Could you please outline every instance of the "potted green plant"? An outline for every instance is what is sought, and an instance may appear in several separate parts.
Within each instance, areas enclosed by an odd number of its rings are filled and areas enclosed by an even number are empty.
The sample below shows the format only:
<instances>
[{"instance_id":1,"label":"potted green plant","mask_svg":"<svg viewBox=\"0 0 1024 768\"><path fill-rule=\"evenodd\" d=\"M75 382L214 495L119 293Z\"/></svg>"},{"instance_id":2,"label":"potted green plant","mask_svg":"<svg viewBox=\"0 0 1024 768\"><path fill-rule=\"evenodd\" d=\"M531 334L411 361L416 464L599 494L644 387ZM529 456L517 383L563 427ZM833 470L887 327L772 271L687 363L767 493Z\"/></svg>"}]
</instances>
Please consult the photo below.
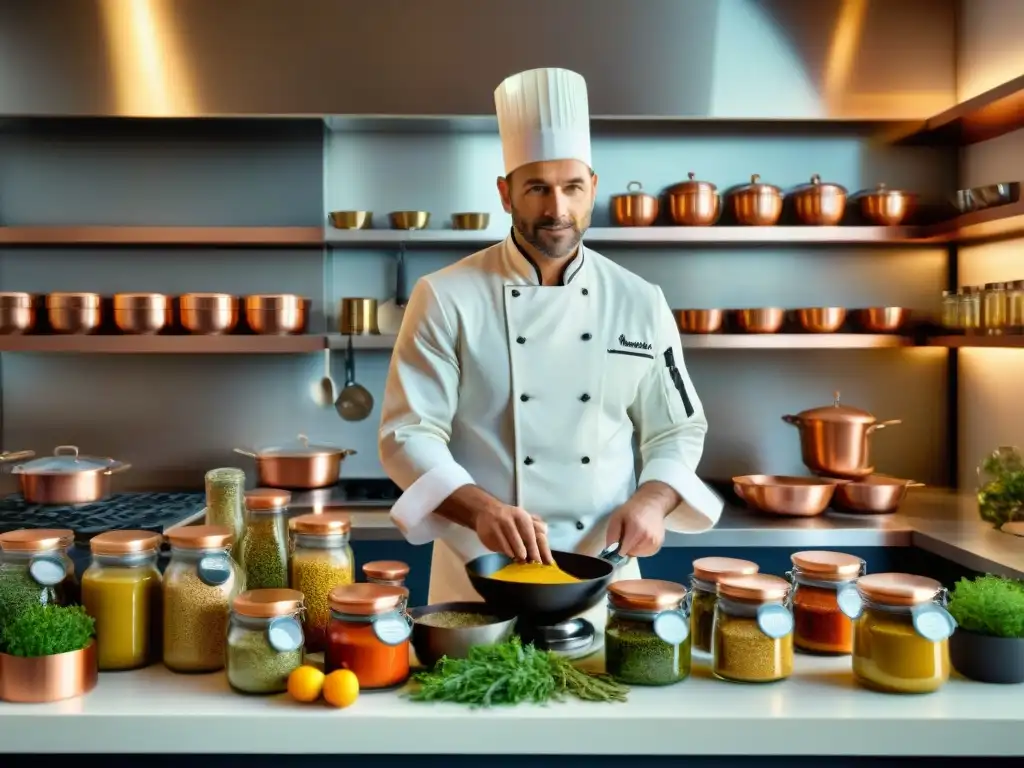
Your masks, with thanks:
<instances>
[{"instance_id":1,"label":"potted green plant","mask_svg":"<svg viewBox=\"0 0 1024 768\"><path fill-rule=\"evenodd\" d=\"M1001 529L1004 524L1024 519L1024 459L1016 447L1000 447L987 457L977 469L979 483L977 493L979 514L983 520L990 523L997 529Z\"/></svg>"},{"instance_id":2,"label":"potted green plant","mask_svg":"<svg viewBox=\"0 0 1024 768\"><path fill-rule=\"evenodd\" d=\"M966 677L983 682L1008 684L1024 682L1024 582L993 575L984 575L972 580L962 579L956 584L949 600L948 610L958 623L958 628L949 641L951 661L956 670Z\"/></svg>"},{"instance_id":3,"label":"potted green plant","mask_svg":"<svg viewBox=\"0 0 1024 768\"><path fill-rule=\"evenodd\" d=\"M94 638L95 623L82 606L62 606L50 604L36 604L28 607L0 630L0 699L12 702L27 703L50 702L82 695L93 689L97 683L98 669Z\"/></svg>"}]
</instances>

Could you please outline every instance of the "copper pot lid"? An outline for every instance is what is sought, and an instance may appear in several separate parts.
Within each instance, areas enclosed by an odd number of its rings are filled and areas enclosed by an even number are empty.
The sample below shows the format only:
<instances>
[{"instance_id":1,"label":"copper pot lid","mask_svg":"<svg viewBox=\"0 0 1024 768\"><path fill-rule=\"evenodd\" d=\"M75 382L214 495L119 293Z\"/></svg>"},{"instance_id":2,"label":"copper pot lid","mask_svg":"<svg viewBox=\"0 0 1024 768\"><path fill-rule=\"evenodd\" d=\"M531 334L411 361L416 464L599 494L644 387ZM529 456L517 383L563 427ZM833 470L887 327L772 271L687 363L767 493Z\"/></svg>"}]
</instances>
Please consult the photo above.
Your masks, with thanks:
<instances>
[{"instance_id":1,"label":"copper pot lid","mask_svg":"<svg viewBox=\"0 0 1024 768\"><path fill-rule=\"evenodd\" d=\"M688 180L674 185L667 190L669 194L681 194L714 193L717 191L716 185L710 182L697 180L694 172L688 172Z\"/></svg>"},{"instance_id":2,"label":"copper pot lid","mask_svg":"<svg viewBox=\"0 0 1024 768\"><path fill-rule=\"evenodd\" d=\"M262 448L256 451L256 455L260 458L312 458L329 455L343 454L348 456L352 451L334 446L312 444L307 436L299 434L294 442L286 443L281 445Z\"/></svg>"},{"instance_id":3,"label":"copper pot lid","mask_svg":"<svg viewBox=\"0 0 1024 768\"><path fill-rule=\"evenodd\" d=\"M643 192L643 187L641 182L637 181L631 181L627 186L627 192L611 196L613 200L623 198L654 198L654 196L648 193Z\"/></svg>"},{"instance_id":4,"label":"copper pot lid","mask_svg":"<svg viewBox=\"0 0 1024 768\"><path fill-rule=\"evenodd\" d=\"M629 610L650 611L661 611L678 609L685 599L687 591L683 585L674 582L652 579L631 579L614 582L607 587L609 601L613 606Z\"/></svg>"},{"instance_id":5,"label":"copper pot lid","mask_svg":"<svg viewBox=\"0 0 1024 768\"><path fill-rule=\"evenodd\" d=\"M890 188L884 183L879 183L874 188L866 189L856 193L856 197L878 197L876 198L891 197L908 198L914 196L906 191Z\"/></svg>"},{"instance_id":6,"label":"copper pot lid","mask_svg":"<svg viewBox=\"0 0 1024 768\"><path fill-rule=\"evenodd\" d=\"M91 553L98 555L109 555L113 556L155 551L159 548L162 541L162 536L156 533L142 530L116 530L102 533L95 536L90 540Z\"/></svg>"},{"instance_id":7,"label":"copper pot lid","mask_svg":"<svg viewBox=\"0 0 1024 768\"><path fill-rule=\"evenodd\" d=\"M781 195L783 191L779 187L767 183L761 182L759 174L752 174L749 184L742 185L732 190L733 193L745 193Z\"/></svg>"},{"instance_id":8,"label":"copper pot lid","mask_svg":"<svg viewBox=\"0 0 1024 768\"><path fill-rule=\"evenodd\" d=\"M70 475L104 471L122 467L124 463L108 457L80 456L78 446L57 446L52 456L36 458L17 465L12 468L12 473L30 475Z\"/></svg>"},{"instance_id":9,"label":"copper pot lid","mask_svg":"<svg viewBox=\"0 0 1024 768\"><path fill-rule=\"evenodd\" d=\"M408 574L411 568L405 563L400 561L382 560L365 563L362 567L363 573L367 578L388 581L393 581L404 579Z\"/></svg>"},{"instance_id":10,"label":"copper pot lid","mask_svg":"<svg viewBox=\"0 0 1024 768\"><path fill-rule=\"evenodd\" d=\"M940 582L930 578L902 573L877 573L864 576L857 580L857 590L868 600L885 605L902 606L912 606L932 601L943 588Z\"/></svg>"},{"instance_id":11,"label":"copper pot lid","mask_svg":"<svg viewBox=\"0 0 1024 768\"><path fill-rule=\"evenodd\" d=\"M254 618L273 618L294 615L302 608L304 599L303 593L297 590L280 588L268 588L247 591L236 596L232 604L233 611L238 614Z\"/></svg>"},{"instance_id":12,"label":"copper pot lid","mask_svg":"<svg viewBox=\"0 0 1024 768\"><path fill-rule=\"evenodd\" d=\"M800 420L811 420L852 423L870 425L877 422L877 418L869 412L853 407L840 405L840 391L835 391L832 405L817 407L800 412L796 417Z\"/></svg>"},{"instance_id":13,"label":"copper pot lid","mask_svg":"<svg viewBox=\"0 0 1024 768\"><path fill-rule=\"evenodd\" d=\"M0 534L0 549L7 551L30 552L41 552L70 547L74 540L74 532L69 529L51 529L20 529Z\"/></svg>"},{"instance_id":14,"label":"copper pot lid","mask_svg":"<svg viewBox=\"0 0 1024 768\"><path fill-rule=\"evenodd\" d=\"M206 549L227 548L233 543L233 531L226 526L210 525L197 525L195 526L185 526L168 531L165 535L172 547L197 550Z\"/></svg>"},{"instance_id":15,"label":"copper pot lid","mask_svg":"<svg viewBox=\"0 0 1024 768\"><path fill-rule=\"evenodd\" d=\"M366 583L356 583L338 586L329 591L328 600L331 609L340 613L358 616L368 616L382 614L396 609L408 598L409 590L403 587Z\"/></svg>"},{"instance_id":16,"label":"copper pot lid","mask_svg":"<svg viewBox=\"0 0 1024 768\"><path fill-rule=\"evenodd\" d=\"M861 572L864 563L860 558L847 554L838 552L813 550L799 552L791 554L791 561L793 565L809 576L816 576L826 580L857 577Z\"/></svg>"},{"instance_id":17,"label":"copper pot lid","mask_svg":"<svg viewBox=\"0 0 1024 768\"><path fill-rule=\"evenodd\" d=\"M325 535L335 535L348 533L351 528L351 521L348 514L332 512L323 512L321 513L309 513L293 518L290 522L290 530L300 534Z\"/></svg>"},{"instance_id":18,"label":"copper pot lid","mask_svg":"<svg viewBox=\"0 0 1024 768\"><path fill-rule=\"evenodd\" d=\"M287 490L268 488L257 488L244 492L246 508L251 510L268 511L274 510L283 511L291 501L291 493Z\"/></svg>"},{"instance_id":19,"label":"copper pot lid","mask_svg":"<svg viewBox=\"0 0 1024 768\"><path fill-rule=\"evenodd\" d=\"M824 192L839 192L844 195L848 194L846 188L841 185L830 182L822 182L820 175L814 173L809 182L798 186L793 189L791 194L819 193Z\"/></svg>"},{"instance_id":20,"label":"copper pot lid","mask_svg":"<svg viewBox=\"0 0 1024 768\"><path fill-rule=\"evenodd\" d=\"M732 575L736 576L756 574L759 570L759 565L754 562L742 559L726 557L706 557L697 559L693 563L693 576L700 580L711 583L716 583L723 577Z\"/></svg>"},{"instance_id":21,"label":"copper pot lid","mask_svg":"<svg viewBox=\"0 0 1024 768\"><path fill-rule=\"evenodd\" d=\"M731 575L723 577L718 583L718 595L723 597L752 602L765 602L782 600L789 594L791 586L788 581L779 577L766 574L757 573L746 575Z\"/></svg>"}]
</instances>

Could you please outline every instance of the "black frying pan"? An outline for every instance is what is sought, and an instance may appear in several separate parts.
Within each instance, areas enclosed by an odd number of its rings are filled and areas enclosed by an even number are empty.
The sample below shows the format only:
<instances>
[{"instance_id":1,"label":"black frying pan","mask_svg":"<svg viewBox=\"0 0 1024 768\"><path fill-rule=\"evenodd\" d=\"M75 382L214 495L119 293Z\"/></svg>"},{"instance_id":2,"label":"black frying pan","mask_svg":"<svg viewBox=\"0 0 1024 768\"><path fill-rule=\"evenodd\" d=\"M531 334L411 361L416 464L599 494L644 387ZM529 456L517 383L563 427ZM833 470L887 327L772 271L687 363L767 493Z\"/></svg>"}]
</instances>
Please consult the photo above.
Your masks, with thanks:
<instances>
[{"instance_id":1,"label":"black frying pan","mask_svg":"<svg viewBox=\"0 0 1024 768\"><path fill-rule=\"evenodd\" d=\"M582 581L566 584L535 584L508 582L487 577L511 562L510 558L502 554L492 553L478 557L466 564L467 573L474 588L488 605L504 615L515 615L533 626L552 626L584 612L598 603L604 595L616 568L627 559L617 554L618 544L612 544L596 557L574 553L555 551L551 553L561 569Z\"/></svg>"}]
</instances>

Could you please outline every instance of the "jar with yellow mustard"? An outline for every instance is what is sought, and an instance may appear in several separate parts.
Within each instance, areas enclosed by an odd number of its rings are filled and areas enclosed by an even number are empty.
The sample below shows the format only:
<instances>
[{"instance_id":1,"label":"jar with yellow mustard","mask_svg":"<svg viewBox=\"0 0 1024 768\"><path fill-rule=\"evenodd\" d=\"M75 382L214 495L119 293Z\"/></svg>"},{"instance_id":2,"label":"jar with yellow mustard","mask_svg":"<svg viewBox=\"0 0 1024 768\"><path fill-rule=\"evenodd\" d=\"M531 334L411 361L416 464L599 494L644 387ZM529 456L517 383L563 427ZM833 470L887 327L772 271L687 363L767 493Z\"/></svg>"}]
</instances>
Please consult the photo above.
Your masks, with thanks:
<instances>
[{"instance_id":1,"label":"jar with yellow mustard","mask_svg":"<svg viewBox=\"0 0 1024 768\"><path fill-rule=\"evenodd\" d=\"M888 693L928 693L938 690L949 679L950 669L948 639L955 629L957 623L945 609L946 591L939 582L929 578L904 573L880 573L862 576L853 587L839 593L839 606L854 622L852 656L854 677L865 687Z\"/></svg>"},{"instance_id":2,"label":"jar with yellow mustard","mask_svg":"<svg viewBox=\"0 0 1024 768\"><path fill-rule=\"evenodd\" d=\"M728 576L756 574L759 570L758 564L748 560L726 557L707 557L694 560L691 578L690 603L690 631L693 650L710 653L712 644L712 633L715 607L717 603L717 584L720 579Z\"/></svg>"},{"instance_id":3,"label":"jar with yellow mustard","mask_svg":"<svg viewBox=\"0 0 1024 768\"><path fill-rule=\"evenodd\" d=\"M155 661L160 625L162 579L156 564L162 537L158 534L139 530L121 530L99 534L90 541L91 563L82 576L82 601L86 610L95 620L98 665L100 670L125 670L143 667Z\"/></svg>"},{"instance_id":4,"label":"jar with yellow mustard","mask_svg":"<svg viewBox=\"0 0 1024 768\"><path fill-rule=\"evenodd\" d=\"M792 674L794 661L793 620L789 607L790 584L783 578L760 573L750 575L725 577L717 585L718 600L715 608L712 650L712 671L719 678L731 681L749 683L772 682L787 678Z\"/></svg>"},{"instance_id":5,"label":"jar with yellow mustard","mask_svg":"<svg viewBox=\"0 0 1024 768\"><path fill-rule=\"evenodd\" d=\"M291 520L290 526L293 540L290 568L290 587L303 593L305 600L305 612L303 624L306 651L311 652L323 651L325 647L327 629L330 618L329 594L335 587L354 583L354 557L349 541L351 525L348 514L325 512L301 515Z\"/></svg>"}]
</instances>

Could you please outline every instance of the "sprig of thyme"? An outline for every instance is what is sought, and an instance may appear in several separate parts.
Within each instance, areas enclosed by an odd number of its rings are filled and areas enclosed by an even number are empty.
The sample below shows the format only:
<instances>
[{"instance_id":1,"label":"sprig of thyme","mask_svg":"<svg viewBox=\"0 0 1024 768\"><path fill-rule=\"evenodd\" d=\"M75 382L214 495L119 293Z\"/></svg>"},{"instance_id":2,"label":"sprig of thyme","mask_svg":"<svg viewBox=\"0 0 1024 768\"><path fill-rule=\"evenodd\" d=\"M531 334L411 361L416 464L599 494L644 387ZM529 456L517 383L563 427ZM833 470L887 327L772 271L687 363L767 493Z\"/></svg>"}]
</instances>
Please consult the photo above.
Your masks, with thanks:
<instances>
[{"instance_id":1,"label":"sprig of thyme","mask_svg":"<svg viewBox=\"0 0 1024 768\"><path fill-rule=\"evenodd\" d=\"M50 604L35 604L24 609L15 620L3 627L0 639L0 650L10 655L24 657L37 657L53 655L80 650L86 646L94 636L95 623L82 606L62 606Z\"/></svg>"}]
</instances>

